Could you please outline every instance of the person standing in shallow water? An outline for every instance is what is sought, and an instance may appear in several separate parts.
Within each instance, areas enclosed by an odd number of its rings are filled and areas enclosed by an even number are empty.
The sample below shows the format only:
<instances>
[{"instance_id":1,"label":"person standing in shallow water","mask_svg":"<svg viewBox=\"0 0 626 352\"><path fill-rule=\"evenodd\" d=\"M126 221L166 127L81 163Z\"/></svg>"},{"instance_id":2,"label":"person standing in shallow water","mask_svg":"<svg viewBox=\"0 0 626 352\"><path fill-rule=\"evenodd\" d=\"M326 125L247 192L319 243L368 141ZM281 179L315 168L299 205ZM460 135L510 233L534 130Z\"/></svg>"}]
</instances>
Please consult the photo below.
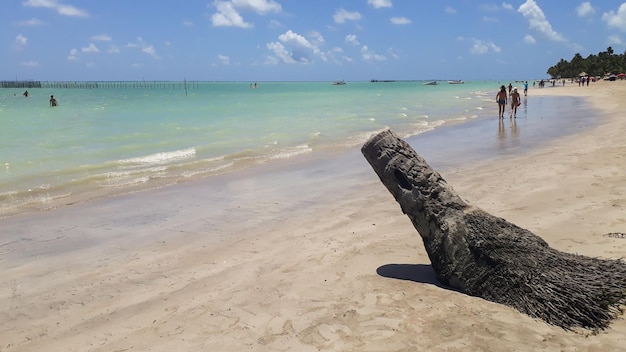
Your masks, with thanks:
<instances>
[{"instance_id":1,"label":"person standing in shallow water","mask_svg":"<svg viewBox=\"0 0 626 352\"><path fill-rule=\"evenodd\" d=\"M511 116L516 119L516 114L518 105L520 105L520 95L518 91L516 86L514 89L513 87L513 91L511 94Z\"/></svg>"},{"instance_id":2,"label":"person standing in shallow water","mask_svg":"<svg viewBox=\"0 0 626 352\"><path fill-rule=\"evenodd\" d=\"M507 97L507 93L506 89L504 85L502 85L499 92L497 93L496 98L496 102L498 103L499 109L499 119L504 117L505 107L506 109Z\"/></svg>"},{"instance_id":3,"label":"person standing in shallow water","mask_svg":"<svg viewBox=\"0 0 626 352\"><path fill-rule=\"evenodd\" d=\"M58 106L58 102L57 101L52 94L50 97L50 99L49 103L50 107L54 107Z\"/></svg>"}]
</instances>

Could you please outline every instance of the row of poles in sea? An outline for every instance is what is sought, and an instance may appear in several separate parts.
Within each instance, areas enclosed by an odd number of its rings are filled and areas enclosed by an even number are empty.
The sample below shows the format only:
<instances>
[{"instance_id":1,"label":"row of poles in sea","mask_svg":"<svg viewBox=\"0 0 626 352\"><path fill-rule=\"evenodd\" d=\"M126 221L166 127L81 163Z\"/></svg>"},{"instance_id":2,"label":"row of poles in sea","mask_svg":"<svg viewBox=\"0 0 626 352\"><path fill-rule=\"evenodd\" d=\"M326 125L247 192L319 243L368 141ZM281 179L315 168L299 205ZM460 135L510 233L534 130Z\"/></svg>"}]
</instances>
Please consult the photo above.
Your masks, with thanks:
<instances>
[{"instance_id":1,"label":"row of poles in sea","mask_svg":"<svg viewBox=\"0 0 626 352\"><path fill-rule=\"evenodd\" d=\"M199 85L199 81L187 81L186 79L183 81L74 81L76 82L63 81L0 81L0 88L56 88L95 89L100 88L145 89L184 89L186 93L190 89L197 89Z\"/></svg>"}]
</instances>

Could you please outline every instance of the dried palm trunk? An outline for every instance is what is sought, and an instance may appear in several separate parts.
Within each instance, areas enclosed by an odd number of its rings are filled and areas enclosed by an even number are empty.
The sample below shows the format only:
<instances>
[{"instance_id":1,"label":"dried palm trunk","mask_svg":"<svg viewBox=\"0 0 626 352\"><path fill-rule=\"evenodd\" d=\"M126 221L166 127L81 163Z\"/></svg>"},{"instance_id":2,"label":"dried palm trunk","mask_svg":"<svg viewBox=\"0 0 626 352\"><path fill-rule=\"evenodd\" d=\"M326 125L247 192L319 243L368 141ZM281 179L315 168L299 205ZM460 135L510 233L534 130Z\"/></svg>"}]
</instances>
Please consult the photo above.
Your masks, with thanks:
<instances>
[{"instance_id":1,"label":"dried palm trunk","mask_svg":"<svg viewBox=\"0 0 626 352\"><path fill-rule=\"evenodd\" d=\"M579 327L595 330L607 328L611 320L621 313L621 307L626 301L626 264L621 260L612 260L593 258L561 252L549 247L545 241L531 232L505 220L487 213L463 200L436 171L405 142L388 129L372 137L362 148L362 152L382 182L392 194L421 236L432 265L440 281L467 294L510 306L524 313L565 329L571 329Z\"/></svg>"}]
</instances>

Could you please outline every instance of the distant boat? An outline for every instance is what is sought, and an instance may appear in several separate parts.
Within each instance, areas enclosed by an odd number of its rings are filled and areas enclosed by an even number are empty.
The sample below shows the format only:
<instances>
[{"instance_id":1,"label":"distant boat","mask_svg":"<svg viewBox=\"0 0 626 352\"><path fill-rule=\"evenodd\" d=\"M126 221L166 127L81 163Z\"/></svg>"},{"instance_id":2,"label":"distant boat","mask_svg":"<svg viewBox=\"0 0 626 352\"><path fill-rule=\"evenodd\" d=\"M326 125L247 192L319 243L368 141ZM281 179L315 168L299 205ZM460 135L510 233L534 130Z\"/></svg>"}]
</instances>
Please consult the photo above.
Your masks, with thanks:
<instances>
[{"instance_id":1,"label":"distant boat","mask_svg":"<svg viewBox=\"0 0 626 352\"><path fill-rule=\"evenodd\" d=\"M436 85L438 84L437 81L431 81L427 82L424 82L423 85Z\"/></svg>"},{"instance_id":2,"label":"distant boat","mask_svg":"<svg viewBox=\"0 0 626 352\"><path fill-rule=\"evenodd\" d=\"M464 84L465 82L461 80L449 80L448 83L451 84Z\"/></svg>"},{"instance_id":3,"label":"distant boat","mask_svg":"<svg viewBox=\"0 0 626 352\"><path fill-rule=\"evenodd\" d=\"M344 85L347 83L343 80L339 81L336 81L331 84L333 85Z\"/></svg>"}]
</instances>

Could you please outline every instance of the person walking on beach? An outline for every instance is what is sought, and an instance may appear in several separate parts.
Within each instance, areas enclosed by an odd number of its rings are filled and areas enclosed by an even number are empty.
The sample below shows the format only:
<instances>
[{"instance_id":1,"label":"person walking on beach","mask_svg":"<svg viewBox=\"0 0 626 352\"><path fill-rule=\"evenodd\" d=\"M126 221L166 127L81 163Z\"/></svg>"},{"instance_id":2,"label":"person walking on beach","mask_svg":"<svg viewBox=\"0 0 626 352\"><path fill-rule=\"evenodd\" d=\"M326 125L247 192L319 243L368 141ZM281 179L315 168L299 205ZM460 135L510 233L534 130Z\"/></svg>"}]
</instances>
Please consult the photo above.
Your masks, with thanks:
<instances>
[{"instance_id":1,"label":"person walking on beach","mask_svg":"<svg viewBox=\"0 0 626 352\"><path fill-rule=\"evenodd\" d=\"M509 83L508 88L508 92L510 95L513 87L511 83Z\"/></svg>"},{"instance_id":2,"label":"person walking on beach","mask_svg":"<svg viewBox=\"0 0 626 352\"><path fill-rule=\"evenodd\" d=\"M517 86L513 88L513 92L511 94L511 117L516 118L517 107L521 104L520 97L520 95L517 90Z\"/></svg>"},{"instance_id":3,"label":"person walking on beach","mask_svg":"<svg viewBox=\"0 0 626 352\"><path fill-rule=\"evenodd\" d=\"M49 103L50 107L54 107L58 106L58 102L57 101L52 94L50 97L50 99Z\"/></svg>"},{"instance_id":4,"label":"person walking on beach","mask_svg":"<svg viewBox=\"0 0 626 352\"><path fill-rule=\"evenodd\" d=\"M499 92L497 93L496 98L496 102L498 103L499 109L499 119L504 117L505 107L506 109L507 98L507 94L506 89L504 85L502 85Z\"/></svg>"},{"instance_id":5,"label":"person walking on beach","mask_svg":"<svg viewBox=\"0 0 626 352\"><path fill-rule=\"evenodd\" d=\"M528 83L526 80L524 83L524 96L527 96L528 88Z\"/></svg>"}]
</instances>

